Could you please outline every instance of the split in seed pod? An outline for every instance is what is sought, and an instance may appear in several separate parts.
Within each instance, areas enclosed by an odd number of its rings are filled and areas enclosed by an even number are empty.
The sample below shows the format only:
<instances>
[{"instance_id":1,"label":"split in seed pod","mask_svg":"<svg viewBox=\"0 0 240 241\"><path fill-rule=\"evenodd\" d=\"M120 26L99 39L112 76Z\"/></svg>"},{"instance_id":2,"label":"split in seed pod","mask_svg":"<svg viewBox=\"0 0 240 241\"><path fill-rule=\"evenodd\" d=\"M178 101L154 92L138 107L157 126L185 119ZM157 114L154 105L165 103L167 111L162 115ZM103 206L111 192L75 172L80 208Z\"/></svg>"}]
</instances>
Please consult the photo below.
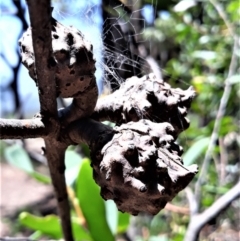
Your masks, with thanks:
<instances>
[{"instance_id":1,"label":"split in seed pod","mask_svg":"<svg viewBox=\"0 0 240 241\"><path fill-rule=\"evenodd\" d=\"M93 119L103 120L107 119L118 124L125 123L132 121L137 121L143 119L148 119L157 122L168 122L172 124L178 134L189 127L189 121L186 116L192 100L195 96L195 92L191 86L186 90L171 88L171 86L161 80L156 79L153 73L140 78L133 77L126 80L126 82L121 85L119 90L108 96L99 99L93 115Z\"/></svg>"},{"instance_id":2,"label":"split in seed pod","mask_svg":"<svg viewBox=\"0 0 240 241\"><path fill-rule=\"evenodd\" d=\"M184 167L181 157L182 149L175 142L175 138L176 134L172 126L168 123L154 123L148 120L141 120L137 122L130 122L114 128L116 132L112 139L102 148L101 153L97 156L92 154L92 159L93 175L95 180L101 188L101 194L104 199L113 199L120 211L130 213L135 216L140 212L146 212L154 215L164 208L167 202L171 201L179 192L187 186L197 172L197 166L193 165L189 167Z\"/></svg>"}]
</instances>

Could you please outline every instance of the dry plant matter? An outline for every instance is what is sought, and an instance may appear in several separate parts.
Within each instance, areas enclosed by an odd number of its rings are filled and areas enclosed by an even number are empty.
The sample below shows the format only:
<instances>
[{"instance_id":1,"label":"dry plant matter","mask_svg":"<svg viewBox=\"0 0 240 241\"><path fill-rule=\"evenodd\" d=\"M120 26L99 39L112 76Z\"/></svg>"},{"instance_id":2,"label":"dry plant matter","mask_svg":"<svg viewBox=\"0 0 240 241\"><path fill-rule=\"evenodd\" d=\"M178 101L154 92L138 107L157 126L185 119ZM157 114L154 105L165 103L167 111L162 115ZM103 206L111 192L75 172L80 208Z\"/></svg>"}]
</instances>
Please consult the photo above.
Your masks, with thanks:
<instances>
[{"instance_id":1,"label":"dry plant matter","mask_svg":"<svg viewBox=\"0 0 240 241\"><path fill-rule=\"evenodd\" d=\"M101 194L104 199L113 199L117 205L119 210L136 215L140 212L157 213L183 189L187 186L197 172L196 164L185 168L181 157L182 149L175 141L179 134L189 126L189 122L186 116L195 93L192 88L186 90L174 89L169 85L158 79L152 74L140 78L134 77L127 79L115 93L97 101L98 95L97 87L94 75L95 63L92 52L92 45L84 39L83 35L73 27L65 27L51 17L50 1L41 1L37 4L32 0L28 0L28 4L31 22L31 26L19 41L23 64L28 68L30 76L34 79L38 87L41 107L40 114L31 120L12 120L0 119L1 139L10 139L43 137L46 145L46 155L55 192L65 240L69 241L73 240L70 219L70 211L64 175L65 166L64 161L65 150L70 145L85 143L90 146L94 179L101 188ZM57 110L56 100L57 96L73 98L72 104L65 109ZM116 127L112 128L98 121L109 120L116 123Z\"/></svg>"}]
</instances>

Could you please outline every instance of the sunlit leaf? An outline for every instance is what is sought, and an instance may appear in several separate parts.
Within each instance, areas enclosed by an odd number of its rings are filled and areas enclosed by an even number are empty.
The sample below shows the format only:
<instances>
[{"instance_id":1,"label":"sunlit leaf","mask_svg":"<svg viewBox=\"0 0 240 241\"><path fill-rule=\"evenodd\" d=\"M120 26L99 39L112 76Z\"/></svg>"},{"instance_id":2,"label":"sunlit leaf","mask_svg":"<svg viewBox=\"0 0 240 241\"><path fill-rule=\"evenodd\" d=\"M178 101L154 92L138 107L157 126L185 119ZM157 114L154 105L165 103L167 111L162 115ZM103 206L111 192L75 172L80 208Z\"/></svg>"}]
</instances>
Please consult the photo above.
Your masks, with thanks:
<instances>
[{"instance_id":1,"label":"sunlit leaf","mask_svg":"<svg viewBox=\"0 0 240 241\"><path fill-rule=\"evenodd\" d=\"M38 172L34 171L35 172L30 173L30 175L40 182L46 184L51 184L51 178L48 176L42 174Z\"/></svg>"},{"instance_id":2,"label":"sunlit leaf","mask_svg":"<svg viewBox=\"0 0 240 241\"><path fill-rule=\"evenodd\" d=\"M65 163L66 167L65 176L67 185L71 186L76 179L82 162L82 159L80 155L75 152L77 151L71 150L67 150L65 154Z\"/></svg>"},{"instance_id":3,"label":"sunlit leaf","mask_svg":"<svg viewBox=\"0 0 240 241\"><path fill-rule=\"evenodd\" d=\"M35 171L34 170L31 160L28 155L27 153L21 146L17 145L13 145L13 146L6 147L5 150L4 154L5 158L9 163L22 170L26 172L32 176L34 178L40 182L44 183L45 184L49 184L51 183L51 179L47 176Z\"/></svg>"},{"instance_id":4,"label":"sunlit leaf","mask_svg":"<svg viewBox=\"0 0 240 241\"><path fill-rule=\"evenodd\" d=\"M214 59L217 57L217 53L213 51L204 50L200 50L198 51L194 51L192 55L192 56L196 58L200 58L205 60L209 60Z\"/></svg>"},{"instance_id":5,"label":"sunlit leaf","mask_svg":"<svg viewBox=\"0 0 240 241\"><path fill-rule=\"evenodd\" d=\"M19 220L21 224L31 229L42 233L56 239L60 239L64 236L62 236L62 231L59 217L55 215L48 215L44 217L39 217L26 212L24 212L19 215ZM93 241L89 233L81 226L76 218L72 218L72 228L75 241Z\"/></svg>"},{"instance_id":6,"label":"sunlit leaf","mask_svg":"<svg viewBox=\"0 0 240 241\"><path fill-rule=\"evenodd\" d=\"M19 217L19 220L21 224L31 229L36 231L40 231L45 234L50 236L53 238L59 239L62 237L62 233L60 225L60 221L58 217L54 215L49 215L45 217L38 217L29 213L25 212L22 212Z\"/></svg>"},{"instance_id":7,"label":"sunlit leaf","mask_svg":"<svg viewBox=\"0 0 240 241\"><path fill-rule=\"evenodd\" d=\"M111 232L106 219L106 211L104 202L100 194L100 189L97 185L93 179L92 174L92 169L90 166L90 160L85 158L80 169L79 174L77 178L76 189L76 193L84 216L87 222L88 228L94 241L102 241L104 236L104 241L114 241L114 237Z\"/></svg>"},{"instance_id":8,"label":"sunlit leaf","mask_svg":"<svg viewBox=\"0 0 240 241\"><path fill-rule=\"evenodd\" d=\"M203 188L204 190L210 193L222 195L228 192L229 190L229 188L227 187L223 187L222 185L222 187L210 185L204 185Z\"/></svg>"},{"instance_id":9,"label":"sunlit leaf","mask_svg":"<svg viewBox=\"0 0 240 241\"><path fill-rule=\"evenodd\" d=\"M196 5L196 1L192 0L183 0L181 1L177 4L174 6L173 10L176 12L183 12L192 7Z\"/></svg>"},{"instance_id":10,"label":"sunlit leaf","mask_svg":"<svg viewBox=\"0 0 240 241\"><path fill-rule=\"evenodd\" d=\"M30 240L39 240L43 234L42 233L41 231L36 231L27 238Z\"/></svg>"},{"instance_id":11,"label":"sunlit leaf","mask_svg":"<svg viewBox=\"0 0 240 241\"><path fill-rule=\"evenodd\" d=\"M201 154L203 154L207 147L209 143L210 139L210 137L203 137L195 142L187 151L183 156L183 160L185 165L188 166L194 163L198 157L200 157Z\"/></svg>"},{"instance_id":12,"label":"sunlit leaf","mask_svg":"<svg viewBox=\"0 0 240 241\"><path fill-rule=\"evenodd\" d=\"M160 236L152 236L147 240L150 241L169 241L168 237L166 235L162 235Z\"/></svg>"},{"instance_id":13,"label":"sunlit leaf","mask_svg":"<svg viewBox=\"0 0 240 241\"><path fill-rule=\"evenodd\" d=\"M106 218L111 231L114 235L117 233L118 219L118 211L116 205L113 200L109 200L105 202L106 212Z\"/></svg>"},{"instance_id":14,"label":"sunlit leaf","mask_svg":"<svg viewBox=\"0 0 240 241\"><path fill-rule=\"evenodd\" d=\"M118 212L118 225L117 229L118 233L123 233L127 231L125 230L127 230L130 223L130 215L128 213L124 213Z\"/></svg>"}]
</instances>

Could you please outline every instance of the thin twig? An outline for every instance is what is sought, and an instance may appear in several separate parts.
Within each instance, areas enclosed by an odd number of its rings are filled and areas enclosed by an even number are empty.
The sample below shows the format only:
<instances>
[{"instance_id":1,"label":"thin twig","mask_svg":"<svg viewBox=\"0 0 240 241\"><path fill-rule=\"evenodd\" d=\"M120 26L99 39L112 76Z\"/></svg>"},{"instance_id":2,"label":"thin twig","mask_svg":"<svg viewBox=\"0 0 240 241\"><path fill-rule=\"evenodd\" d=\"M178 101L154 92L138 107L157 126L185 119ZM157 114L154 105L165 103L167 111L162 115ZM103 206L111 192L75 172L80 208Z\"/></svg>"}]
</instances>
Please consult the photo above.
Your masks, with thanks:
<instances>
[{"instance_id":1,"label":"thin twig","mask_svg":"<svg viewBox=\"0 0 240 241\"><path fill-rule=\"evenodd\" d=\"M233 201L239 197L240 197L240 182L238 182L235 186L230 189L227 193L222 196L211 206L202 213L200 214L196 214L192 216L185 237L184 241L196 241L203 226L213 218L219 215L221 211L230 205L232 201Z\"/></svg>"},{"instance_id":2,"label":"thin twig","mask_svg":"<svg viewBox=\"0 0 240 241\"><path fill-rule=\"evenodd\" d=\"M0 237L0 241L35 241L32 239L23 237L23 238L18 237L20 238L10 237L2 237L1 239ZM40 239L42 240L37 240L40 241L55 241L57 240L52 240Z\"/></svg>"},{"instance_id":3,"label":"thin twig","mask_svg":"<svg viewBox=\"0 0 240 241\"><path fill-rule=\"evenodd\" d=\"M223 20L229 31L233 38L235 35L234 30L232 25L228 20L228 18L225 12L222 7L217 1L213 0L209 0L209 1L214 7L217 11L220 16Z\"/></svg>"},{"instance_id":4,"label":"thin twig","mask_svg":"<svg viewBox=\"0 0 240 241\"><path fill-rule=\"evenodd\" d=\"M203 185L211 158L218 136L219 130L221 125L221 121L225 113L230 94L232 89L232 85L231 84L228 80L234 73L236 68L237 60L236 50L238 45L238 41L237 38L235 38L231 61L227 78L225 81L225 85L224 90L222 97L220 101L220 105L217 114L216 119L211 137L205 157L203 163L202 168L195 186L195 195L197 203L198 208L196 209L199 209L199 205L201 196L201 186Z\"/></svg>"},{"instance_id":5,"label":"thin twig","mask_svg":"<svg viewBox=\"0 0 240 241\"><path fill-rule=\"evenodd\" d=\"M177 213L185 215L189 215L190 213L190 212L189 208L177 206L170 203L167 203L166 207L165 205L165 210L166 210Z\"/></svg>"},{"instance_id":6,"label":"thin twig","mask_svg":"<svg viewBox=\"0 0 240 241\"><path fill-rule=\"evenodd\" d=\"M43 137L47 135L47 129L42 121L38 118L34 119L27 119L23 120L11 119L0 119L0 139L19 139L32 138Z\"/></svg>"},{"instance_id":7,"label":"thin twig","mask_svg":"<svg viewBox=\"0 0 240 241\"><path fill-rule=\"evenodd\" d=\"M195 214L197 211L197 203L193 192L188 186L186 189L185 187L186 196L188 200L189 203L190 213L191 216Z\"/></svg>"},{"instance_id":8,"label":"thin twig","mask_svg":"<svg viewBox=\"0 0 240 241\"><path fill-rule=\"evenodd\" d=\"M219 138L220 152L220 185L223 185L224 183L224 182L226 175L226 167L228 163L228 157L226 149L223 142L223 138Z\"/></svg>"}]
</instances>

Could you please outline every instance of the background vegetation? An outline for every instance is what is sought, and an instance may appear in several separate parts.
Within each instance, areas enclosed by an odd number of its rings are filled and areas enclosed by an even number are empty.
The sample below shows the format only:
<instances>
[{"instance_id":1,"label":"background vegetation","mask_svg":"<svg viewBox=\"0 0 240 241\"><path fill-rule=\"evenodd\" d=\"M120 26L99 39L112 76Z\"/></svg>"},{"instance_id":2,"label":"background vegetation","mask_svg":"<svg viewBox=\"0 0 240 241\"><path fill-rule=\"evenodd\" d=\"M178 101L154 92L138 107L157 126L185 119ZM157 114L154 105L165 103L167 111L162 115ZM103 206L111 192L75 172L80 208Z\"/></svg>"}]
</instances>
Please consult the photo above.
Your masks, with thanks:
<instances>
[{"instance_id":1,"label":"background vegetation","mask_svg":"<svg viewBox=\"0 0 240 241\"><path fill-rule=\"evenodd\" d=\"M105 42L105 51L114 47L117 53L121 45L126 44L130 52L140 57L129 59L138 61L138 66L126 64L125 69L131 66L132 72L140 75L150 70L151 65L146 68L144 58L151 57L161 69L153 70L160 73L171 85L185 89L192 85L198 94L192 105L189 117L191 121L191 127L181 135L179 140L184 150L183 160L186 165L197 163L200 169L199 173L186 191L182 191L167 208L154 217L143 214L137 217L131 217L127 214L119 213L112 202L104 202L99 195L99 189L94 182L89 164L89 154L86 146L72 147L68 150L66 158L67 169L66 176L72 209L72 221L76 240L102 240L106 241L115 239L161 241L169 240L176 241L184 239L191 217L191 196L194 196L197 207L200 213L212 206L218 198L225 194L238 182L240 169L239 160L239 148L240 144L239 129L239 104L240 90L239 59L240 55L239 38L240 33L239 26L240 8L238 0L218 2L214 0L199 1L183 0L179 2L169 1L137 1L135 5L128 1L122 1L126 4L134 5L129 9L133 12L125 14L126 9L122 8L116 1L103 1L103 17L107 20L112 10L117 6L124 10L117 16L126 17L125 21L133 20L136 28L141 35L134 34L137 42L126 40L119 45L113 41ZM228 240L239 240L239 216L240 202L238 198L229 207L214 217L204 226L200 235L200 240ZM33 240L42 237L58 239L62 237L59 221L56 215L49 213L44 217L35 209L34 214L30 212L20 212L18 219L19 224L18 229L25 227L29 229L28 233ZM48 176L36 170L39 165L34 157L30 158L27 150L17 144L2 142L1 147L2 159L22 169L34 178L48 186L51 182ZM18 74L20 63L12 64L3 50L0 58L12 67L12 79L6 87L1 84L1 93L8 89L13 90L15 110L7 115L22 116L21 109L21 103L18 91ZM144 6L153 7L153 21L143 26L138 19L144 19L142 15L138 18L131 18L132 14L143 14L136 10L136 6L142 10ZM18 1L12 1L17 9L13 17L21 20L23 29L26 29L26 21L23 15L23 5ZM119 79L129 78L128 73L115 70ZM108 83L114 77L105 72L105 79ZM117 66L111 63L111 67L116 70ZM111 88L115 89L117 84L111 84ZM105 64L109 63L107 58L104 58ZM122 32L129 36L129 31ZM2 99L2 106L6 102ZM13 235L16 230L11 230Z\"/></svg>"}]
</instances>

